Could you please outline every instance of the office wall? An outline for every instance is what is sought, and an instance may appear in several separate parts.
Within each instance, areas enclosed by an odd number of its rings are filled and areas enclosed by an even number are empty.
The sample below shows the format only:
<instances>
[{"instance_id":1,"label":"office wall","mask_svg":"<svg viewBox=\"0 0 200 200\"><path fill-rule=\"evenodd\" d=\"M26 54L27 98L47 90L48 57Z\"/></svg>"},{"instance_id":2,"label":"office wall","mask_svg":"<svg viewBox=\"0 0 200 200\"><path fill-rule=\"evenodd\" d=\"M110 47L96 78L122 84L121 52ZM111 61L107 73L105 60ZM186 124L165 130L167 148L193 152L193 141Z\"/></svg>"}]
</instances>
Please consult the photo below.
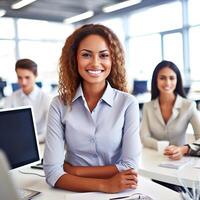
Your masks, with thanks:
<instances>
[{"instance_id":1,"label":"office wall","mask_svg":"<svg viewBox=\"0 0 200 200\"><path fill-rule=\"evenodd\" d=\"M200 85L196 82L200 81L198 70L200 63L198 56L200 49L200 18L194 17L198 15L198 10L200 2L196 0L183 0L166 3L167 1L161 5L138 10L133 12L123 13L119 15L103 19L98 17L87 22L100 23L105 24L115 31L120 38L125 49L126 57L126 67L130 88L132 85L133 79L137 79L141 80L146 79L150 81L152 72L155 66L160 60L165 59L171 60L177 64L181 71L184 78L184 85L190 84L190 80L194 81L196 90ZM17 58L28 57L34 59L39 65L39 79L48 82L57 82L57 69L58 61L65 38L73 31L74 27L61 24L44 21L4 18L0 18L0 73L3 78L10 81L16 80L14 69L14 64Z\"/></svg>"}]
</instances>

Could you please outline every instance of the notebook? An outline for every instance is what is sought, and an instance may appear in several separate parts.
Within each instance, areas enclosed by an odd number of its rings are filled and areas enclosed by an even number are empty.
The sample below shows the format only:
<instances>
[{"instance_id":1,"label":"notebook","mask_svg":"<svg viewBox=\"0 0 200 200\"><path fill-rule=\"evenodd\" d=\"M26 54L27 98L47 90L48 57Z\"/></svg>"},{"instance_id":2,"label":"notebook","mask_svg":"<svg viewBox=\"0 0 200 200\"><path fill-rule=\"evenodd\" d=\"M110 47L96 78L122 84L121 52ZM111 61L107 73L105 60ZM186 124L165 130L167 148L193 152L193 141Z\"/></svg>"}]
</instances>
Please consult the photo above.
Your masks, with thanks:
<instances>
[{"instance_id":1,"label":"notebook","mask_svg":"<svg viewBox=\"0 0 200 200\"><path fill-rule=\"evenodd\" d=\"M186 157L184 157L180 160L173 160L167 159L169 160L164 161L158 165L161 167L176 169L180 169L189 164L190 162L190 158Z\"/></svg>"},{"instance_id":2,"label":"notebook","mask_svg":"<svg viewBox=\"0 0 200 200\"><path fill-rule=\"evenodd\" d=\"M200 159L196 160L196 161L193 167L196 168L200 169Z\"/></svg>"},{"instance_id":3,"label":"notebook","mask_svg":"<svg viewBox=\"0 0 200 200\"><path fill-rule=\"evenodd\" d=\"M28 200L39 194L40 194L40 192L32 190L26 189L15 189L17 188L14 182L14 181L9 173L9 167L8 162L6 158L4 153L1 150L0 152L0 200Z\"/></svg>"}]
</instances>

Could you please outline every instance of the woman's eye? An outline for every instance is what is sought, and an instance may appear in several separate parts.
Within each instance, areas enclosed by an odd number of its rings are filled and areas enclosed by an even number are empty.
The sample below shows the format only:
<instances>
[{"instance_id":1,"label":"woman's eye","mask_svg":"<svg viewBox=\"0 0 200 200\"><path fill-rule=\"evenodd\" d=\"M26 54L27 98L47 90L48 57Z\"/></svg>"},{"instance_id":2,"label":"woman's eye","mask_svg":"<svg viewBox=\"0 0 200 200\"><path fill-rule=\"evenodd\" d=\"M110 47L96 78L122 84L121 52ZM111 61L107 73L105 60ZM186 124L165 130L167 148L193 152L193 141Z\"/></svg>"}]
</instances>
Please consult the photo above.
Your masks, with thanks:
<instances>
[{"instance_id":1,"label":"woman's eye","mask_svg":"<svg viewBox=\"0 0 200 200\"><path fill-rule=\"evenodd\" d=\"M109 54L100 54L100 58L108 58L109 56Z\"/></svg>"},{"instance_id":2,"label":"woman's eye","mask_svg":"<svg viewBox=\"0 0 200 200\"><path fill-rule=\"evenodd\" d=\"M91 57L91 55L87 53L83 53L82 56L83 57L87 58Z\"/></svg>"},{"instance_id":3,"label":"woman's eye","mask_svg":"<svg viewBox=\"0 0 200 200\"><path fill-rule=\"evenodd\" d=\"M173 77L170 77L170 80L175 80L177 78Z\"/></svg>"}]
</instances>

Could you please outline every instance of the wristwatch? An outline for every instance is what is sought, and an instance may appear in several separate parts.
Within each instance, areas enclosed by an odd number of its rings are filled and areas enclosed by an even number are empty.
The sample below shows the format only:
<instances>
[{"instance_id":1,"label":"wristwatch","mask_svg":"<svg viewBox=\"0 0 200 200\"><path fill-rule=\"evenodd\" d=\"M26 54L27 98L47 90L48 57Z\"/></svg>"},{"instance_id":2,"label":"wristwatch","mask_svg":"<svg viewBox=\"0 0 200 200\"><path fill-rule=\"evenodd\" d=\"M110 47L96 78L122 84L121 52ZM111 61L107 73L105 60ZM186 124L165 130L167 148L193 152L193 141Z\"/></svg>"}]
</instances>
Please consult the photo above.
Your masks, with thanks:
<instances>
[{"instance_id":1,"label":"wristwatch","mask_svg":"<svg viewBox=\"0 0 200 200\"><path fill-rule=\"evenodd\" d=\"M186 155L192 156L196 156L200 157L200 144L196 143L191 143L193 144L187 144L183 146L188 146L189 148L189 149Z\"/></svg>"}]
</instances>

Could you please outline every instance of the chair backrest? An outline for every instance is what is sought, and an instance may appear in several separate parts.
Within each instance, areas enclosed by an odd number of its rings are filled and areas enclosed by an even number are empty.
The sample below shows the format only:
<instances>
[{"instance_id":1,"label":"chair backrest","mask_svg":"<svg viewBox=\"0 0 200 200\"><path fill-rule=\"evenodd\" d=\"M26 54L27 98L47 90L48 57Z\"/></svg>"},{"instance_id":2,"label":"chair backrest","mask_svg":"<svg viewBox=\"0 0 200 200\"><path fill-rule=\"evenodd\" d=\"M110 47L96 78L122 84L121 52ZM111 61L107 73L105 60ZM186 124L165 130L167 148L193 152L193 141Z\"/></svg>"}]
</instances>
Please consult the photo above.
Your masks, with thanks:
<instances>
[{"instance_id":1,"label":"chair backrest","mask_svg":"<svg viewBox=\"0 0 200 200\"><path fill-rule=\"evenodd\" d=\"M3 97L5 97L4 90L4 86L5 88L7 84L6 81L4 81L0 80L0 99Z\"/></svg>"},{"instance_id":2,"label":"chair backrest","mask_svg":"<svg viewBox=\"0 0 200 200\"><path fill-rule=\"evenodd\" d=\"M12 89L13 92L19 89L20 89L20 87L18 83L11 83Z\"/></svg>"},{"instance_id":3,"label":"chair backrest","mask_svg":"<svg viewBox=\"0 0 200 200\"><path fill-rule=\"evenodd\" d=\"M133 83L133 94L135 95L147 92L147 80L134 80Z\"/></svg>"},{"instance_id":4,"label":"chair backrest","mask_svg":"<svg viewBox=\"0 0 200 200\"><path fill-rule=\"evenodd\" d=\"M184 87L184 91L187 97L188 93L189 95L190 90L190 86L184 86L183 89Z\"/></svg>"},{"instance_id":5,"label":"chair backrest","mask_svg":"<svg viewBox=\"0 0 200 200\"><path fill-rule=\"evenodd\" d=\"M12 89L13 92L19 89L20 89L20 85L17 83L11 83ZM38 81L37 83L36 81L36 85L41 88L42 88L43 84L42 86L42 82Z\"/></svg>"}]
</instances>

